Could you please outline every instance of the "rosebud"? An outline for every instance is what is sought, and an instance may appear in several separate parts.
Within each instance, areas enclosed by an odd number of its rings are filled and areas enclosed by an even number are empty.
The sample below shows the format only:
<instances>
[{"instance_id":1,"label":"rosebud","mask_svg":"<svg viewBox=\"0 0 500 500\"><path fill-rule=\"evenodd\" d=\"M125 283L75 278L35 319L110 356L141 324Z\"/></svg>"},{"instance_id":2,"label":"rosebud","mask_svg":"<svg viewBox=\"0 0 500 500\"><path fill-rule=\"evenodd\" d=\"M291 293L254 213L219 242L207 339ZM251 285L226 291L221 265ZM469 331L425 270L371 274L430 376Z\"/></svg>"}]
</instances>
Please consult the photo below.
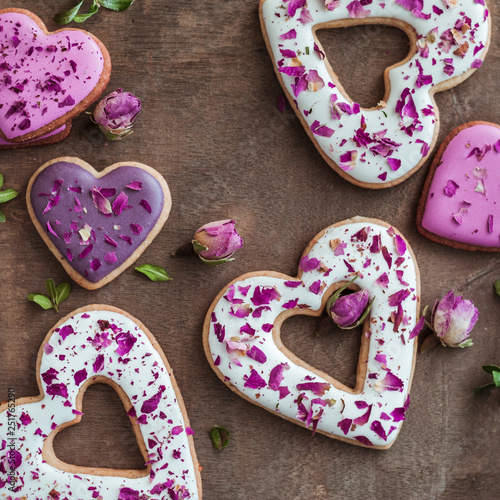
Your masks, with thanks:
<instances>
[{"instance_id":1,"label":"rosebud","mask_svg":"<svg viewBox=\"0 0 500 500\"><path fill-rule=\"evenodd\" d=\"M473 302L469 300L465 300L460 296L456 297L451 289L440 301L436 301L432 314L431 321L431 327L444 346L455 347L468 347L473 345L472 341L469 337L470 332L474 326L478 318L478 311L474 306Z\"/></svg>"},{"instance_id":2,"label":"rosebud","mask_svg":"<svg viewBox=\"0 0 500 500\"><path fill-rule=\"evenodd\" d=\"M356 327L363 323L369 312L373 301L369 302L369 291L363 290L345 295L341 294L357 277L357 276L346 285L335 292L328 301L326 306L328 315L333 319L337 326L343 329L351 329Z\"/></svg>"},{"instance_id":3,"label":"rosebud","mask_svg":"<svg viewBox=\"0 0 500 500\"><path fill-rule=\"evenodd\" d=\"M206 224L197 230L192 241L194 250L203 262L215 266L235 259L231 258L235 251L239 249L243 246L243 240L236 230L234 220L223 220L213 222Z\"/></svg>"},{"instance_id":4,"label":"rosebud","mask_svg":"<svg viewBox=\"0 0 500 500\"><path fill-rule=\"evenodd\" d=\"M91 118L93 122L97 124L108 140L114 140L121 139L132 133L132 125L137 115L141 109L141 102L137 97L130 93L126 92L119 88L102 99L97 105Z\"/></svg>"}]
</instances>

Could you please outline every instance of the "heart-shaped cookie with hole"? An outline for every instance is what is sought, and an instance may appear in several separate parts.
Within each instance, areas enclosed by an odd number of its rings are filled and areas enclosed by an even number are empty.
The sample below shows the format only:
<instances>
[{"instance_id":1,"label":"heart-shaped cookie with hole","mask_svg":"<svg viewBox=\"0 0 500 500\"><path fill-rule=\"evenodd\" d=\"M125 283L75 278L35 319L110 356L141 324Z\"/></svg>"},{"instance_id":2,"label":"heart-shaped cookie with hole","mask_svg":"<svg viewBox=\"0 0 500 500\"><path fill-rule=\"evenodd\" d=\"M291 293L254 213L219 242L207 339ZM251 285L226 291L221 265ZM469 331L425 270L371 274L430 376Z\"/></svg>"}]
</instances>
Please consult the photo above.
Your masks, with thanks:
<instances>
[{"instance_id":1,"label":"heart-shaped cookie with hole","mask_svg":"<svg viewBox=\"0 0 500 500\"><path fill-rule=\"evenodd\" d=\"M14 411L6 404L0 407L0 427L5 430L0 455L0 482L5 490L15 491L16 498L99 498L103 500L115 500L119 498L201 498L201 479L188 418L179 389L163 351L153 336L142 323L125 312L113 307L102 305L93 305L78 309L59 321L43 341L37 361L37 380L40 391L40 396L17 399ZM53 439L59 431L80 421L82 417L82 403L86 388L95 383L105 383L114 388L120 397L129 416L148 471L126 470L75 466L60 461L54 454ZM9 469L14 473L7 476Z\"/></svg>"},{"instance_id":2,"label":"heart-shaped cookie with hole","mask_svg":"<svg viewBox=\"0 0 500 500\"><path fill-rule=\"evenodd\" d=\"M2 58L0 62L0 137L6 142L25 143L46 135L67 123L100 97L109 80L111 71L110 58L106 48L96 37L89 33L78 29L63 29L49 34L42 20L28 10L10 8L0 11L0 40L2 48Z\"/></svg>"},{"instance_id":3,"label":"heart-shaped cookie with hole","mask_svg":"<svg viewBox=\"0 0 500 500\"><path fill-rule=\"evenodd\" d=\"M419 272L413 253L404 239L395 229L378 220L357 217L329 227L316 236L306 249L300 262L298 277L292 277L272 272L253 272L237 278L220 292L209 309L204 326L203 339L206 356L219 378L243 398L283 418L331 437L359 445L380 449L390 448L396 438L409 404L409 394L416 356L420 291ZM280 339L280 327L287 318L297 315L319 316L333 293L357 275L356 285L368 292L373 303L368 318L364 321L355 388L350 389L328 375L303 362L299 357L285 348Z\"/></svg>"},{"instance_id":4,"label":"heart-shaped cookie with hole","mask_svg":"<svg viewBox=\"0 0 500 500\"><path fill-rule=\"evenodd\" d=\"M81 159L69 157L61 157L49 161L37 170L30 180L27 191L27 203L30 216L38 232L73 280L88 289L100 288L116 277L135 261L159 233L169 214L171 203L169 188L164 178L153 168L137 162L125 162L117 163L99 172Z\"/></svg>"},{"instance_id":5,"label":"heart-shaped cookie with hole","mask_svg":"<svg viewBox=\"0 0 500 500\"><path fill-rule=\"evenodd\" d=\"M466 250L496 252L500 252L500 206L498 202L498 187L500 183L500 173L498 167L500 160L500 126L492 123L475 121L467 123L456 128L445 139L439 149L429 171L417 212L417 226L420 233L435 242Z\"/></svg>"},{"instance_id":6,"label":"heart-shaped cookie with hole","mask_svg":"<svg viewBox=\"0 0 500 500\"><path fill-rule=\"evenodd\" d=\"M347 0L260 0L260 16L263 35L280 82L293 108L315 146L330 166L345 179L359 186L376 189L396 185L410 176L425 162L437 139L439 128L438 111L433 97L434 93L451 88L463 81L479 67L487 52L490 38L490 18L483 2L471 0L458 0L451 5L435 5L419 1L388 0L384 2ZM316 35L318 29L354 26L364 24L386 24L400 28L410 38L410 52L405 60L385 70L386 97L374 109L364 109L350 100L333 70Z\"/></svg>"}]
</instances>

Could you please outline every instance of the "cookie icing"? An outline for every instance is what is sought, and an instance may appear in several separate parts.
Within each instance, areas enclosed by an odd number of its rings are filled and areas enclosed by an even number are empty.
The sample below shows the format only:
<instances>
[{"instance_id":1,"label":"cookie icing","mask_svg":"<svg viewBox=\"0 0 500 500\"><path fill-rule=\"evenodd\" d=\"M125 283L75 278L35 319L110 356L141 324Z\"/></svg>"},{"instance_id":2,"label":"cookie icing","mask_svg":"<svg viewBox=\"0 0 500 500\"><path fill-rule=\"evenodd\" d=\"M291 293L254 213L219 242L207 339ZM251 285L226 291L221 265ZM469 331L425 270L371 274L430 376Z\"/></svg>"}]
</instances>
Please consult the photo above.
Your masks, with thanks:
<instances>
[{"instance_id":1,"label":"cookie icing","mask_svg":"<svg viewBox=\"0 0 500 500\"><path fill-rule=\"evenodd\" d=\"M40 352L38 381L42 396L27 403L21 399L16 409L17 425L13 437L4 432L0 450L0 460L4 467L11 438L15 437L15 471L16 483L15 492L9 493L10 484L4 472L0 472L1 498L62 498L115 500L121 498L185 498L196 499L200 498L197 486L197 463L192 444L192 431L181 409L182 401L175 388L175 380L140 323L106 306L93 306L75 312L52 330L46 339ZM48 457L51 439L62 425L75 420L81 414L81 392L96 379L103 379L123 390L131 406L127 409L132 421L137 423L143 440L148 464L147 475L140 477L128 477L106 474L107 469L97 469L99 475L87 473L88 469L79 466L76 473L59 469ZM0 413L0 428L7 429L8 410Z\"/></svg>"},{"instance_id":2,"label":"cookie icing","mask_svg":"<svg viewBox=\"0 0 500 500\"><path fill-rule=\"evenodd\" d=\"M217 375L238 394L277 415L332 437L353 443L378 448L387 448L395 440L409 404L409 393L416 351L415 339L419 302L419 284L418 269L411 250L400 235L384 223L370 219L356 218L327 228L313 240L300 262L298 278L293 278L277 273L250 273L235 280L218 295L207 314L204 331L205 352ZM365 322L356 387L353 391L327 375L302 362L281 344L279 333L282 320L292 315L319 315L333 292L341 282L349 281L357 274L356 286L369 291L373 304L368 322Z\"/></svg>"},{"instance_id":3,"label":"cookie icing","mask_svg":"<svg viewBox=\"0 0 500 500\"><path fill-rule=\"evenodd\" d=\"M92 172L75 163L56 160L35 174L28 189L28 194L31 205L30 213L39 223L37 229L45 235L61 255L63 262L90 283L97 283L124 264L144 242L152 241L150 233L164 213L170 209L170 199L165 199L164 191L166 184L150 173L154 170L146 166L129 166L125 163L115 168L109 166L109 172L99 178Z\"/></svg>"},{"instance_id":4,"label":"cookie icing","mask_svg":"<svg viewBox=\"0 0 500 500\"><path fill-rule=\"evenodd\" d=\"M4 139L0 136L0 148L5 147L5 148L14 147L18 147L30 144L50 138L63 132L67 130L67 127L71 127L71 121L69 123L55 129L49 133L45 135L38 138L27 141L23 143L15 143L9 142Z\"/></svg>"},{"instance_id":5,"label":"cookie icing","mask_svg":"<svg viewBox=\"0 0 500 500\"><path fill-rule=\"evenodd\" d=\"M492 249L500 249L500 204L498 200L498 186L500 186L500 173L498 167L500 160L500 126L487 123L472 123L471 126L461 127L450 133L453 137L447 144L433 173L432 181L428 190L421 224L424 229L438 236L455 242Z\"/></svg>"},{"instance_id":6,"label":"cookie icing","mask_svg":"<svg viewBox=\"0 0 500 500\"><path fill-rule=\"evenodd\" d=\"M434 145L438 131L438 110L432 96L434 92L451 87L469 76L475 68L480 67L488 48L490 33L490 21L488 11L482 1L469 0L445 1L372 0L361 2L357 0L261 0L261 23L268 47L275 65L275 69L294 109L322 155L338 173L348 180L366 187L376 188L390 186L402 181L416 170L428 156ZM410 55L400 65L391 67L386 77L386 88L391 91L375 109L363 109L347 97L340 83L331 71L325 53L315 35L317 29L346 25L350 26L372 22L395 25L405 30L411 39Z\"/></svg>"},{"instance_id":7,"label":"cookie icing","mask_svg":"<svg viewBox=\"0 0 500 500\"><path fill-rule=\"evenodd\" d=\"M104 69L104 57L100 47L89 34L81 30L63 30L47 35L35 20L22 12L0 11L0 39L1 47L0 70L0 130L6 140L11 142L29 134L36 135L36 131L65 115L76 107L92 92L99 82Z\"/></svg>"}]
</instances>

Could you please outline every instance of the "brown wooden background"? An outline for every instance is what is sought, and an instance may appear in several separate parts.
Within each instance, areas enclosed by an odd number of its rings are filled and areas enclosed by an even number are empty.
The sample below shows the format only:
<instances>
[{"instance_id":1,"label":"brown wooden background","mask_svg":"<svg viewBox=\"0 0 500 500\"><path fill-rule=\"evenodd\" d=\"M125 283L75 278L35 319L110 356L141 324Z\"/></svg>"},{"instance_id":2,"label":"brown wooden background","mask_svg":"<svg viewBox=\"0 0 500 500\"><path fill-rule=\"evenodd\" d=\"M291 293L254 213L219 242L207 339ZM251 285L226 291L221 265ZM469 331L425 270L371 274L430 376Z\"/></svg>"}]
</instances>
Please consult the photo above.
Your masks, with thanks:
<instances>
[{"instance_id":1,"label":"brown wooden background","mask_svg":"<svg viewBox=\"0 0 500 500\"><path fill-rule=\"evenodd\" d=\"M417 233L414 220L418 200L429 164L400 186L377 192L362 190L341 179L322 160L289 107L283 115L276 110L277 96L281 91L261 36L256 0L208 1L137 0L127 12L117 13L103 10L82 26L103 40L112 56L113 68L109 91L121 86L141 97L144 106L132 136L109 145L90 125L85 114L75 120L73 133L61 144L0 153L0 171L5 175L6 186L18 189L21 197L1 207L9 221L0 227L0 328L1 334L0 399L7 399L7 388L14 385L18 397L36 395L35 360L42 339L60 317L85 304L102 303L120 307L143 321L162 345L182 392L191 422L207 500L301 499L491 499L499 497L500 390L473 395L472 388L490 381L480 365L500 362L500 297L495 296L492 283L500 277L499 255L453 250L428 241ZM202 323L210 302L225 284L245 271L274 270L294 275L302 251L316 233L333 223L355 215L381 218L401 230L412 244L421 269L423 305L431 303L452 288L475 302L481 314L473 334L475 346L464 351L438 348L418 357L412 392L412 405L397 442L389 451L370 451L310 433L242 400L218 380L205 359L201 342ZM25 301L26 294L43 290L45 279L68 280L63 270L39 238L28 216L23 195L31 174L46 161L62 155L78 156L99 169L118 161L135 160L154 166L166 177L173 195L173 209L164 229L138 262L163 265L175 280L164 284L153 283L131 269L101 290L90 292L76 286L58 314ZM82 423L63 431L54 441L58 458L78 465L141 468L144 463L120 401L110 387L96 385L86 393ZM397 29L368 26L319 33L331 62L352 98L368 108L384 97L383 69L406 57L408 38ZM455 127L470 120L500 121L500 51L496 20L500 14L497 0L490 0L494 29L492 45L483 68L462 85L436 96L442 119L439 142ZM319 320L301 317L289 320L283 327L284 344L308 362L347 383L353 383L360 332L332 331L317 338L313 335ZM246 244L233 263L217 268L208 268L194 258L172 258L170 253L187 241L203 222L234 217ZM50 30L58 29L51 16L73 5L69 0L0 1L0 7L25 7L40 15ZM232 436L228 449L214 450L207 433L214 424L227 426Z\"/></svg>"}]
</instances>

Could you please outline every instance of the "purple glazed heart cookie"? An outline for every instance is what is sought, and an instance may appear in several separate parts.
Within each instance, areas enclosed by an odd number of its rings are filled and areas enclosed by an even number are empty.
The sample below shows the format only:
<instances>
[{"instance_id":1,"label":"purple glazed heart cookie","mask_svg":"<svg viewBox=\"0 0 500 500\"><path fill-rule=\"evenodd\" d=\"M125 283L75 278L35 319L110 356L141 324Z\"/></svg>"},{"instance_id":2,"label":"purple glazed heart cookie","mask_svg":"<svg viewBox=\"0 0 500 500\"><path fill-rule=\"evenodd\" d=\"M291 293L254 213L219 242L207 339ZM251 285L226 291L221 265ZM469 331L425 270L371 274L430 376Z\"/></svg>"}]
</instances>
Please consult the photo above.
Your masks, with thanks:
<instances>
[{"instance_id":1,"label":"purple glazed heart cookie","mask_svg":"<svg viewBox=\"0 0 500 500\"><path fill-rule=\"evenodd\" d=\"M30 180L27 191L27 205L32 220L40 235L71 277L85 289L98 289L116 277L134 262L158 234L169 215L171 204L169 188L164 178L156 171L146 165L134 162L117 163L100 172L79 158L63 157L49 161L37 170Z\"/></svg>"},{"instance_id":2,"label":"purple glazed heart cookie","mask_svg":"<svg viewBox=\"0 0 500 500\"><path fill-rule=\"evenodd\" d=\"M0 9L0 39L1 45L0 74L0 138L9 143L23 143L45 136L68 122L95 101L101 95L110 78L111 64L107 50L99 40L89 33L76 29L63 29L50 34L41 20L31 12L20 9Z\"/></svg>"},{"instance_id":3,"label":"purple glazed heart cookie","mask_svg":"<svg viewBox=\"0 0 500 500\"><path fill-rule=\"evenodd\" d=\"M420 233L433 241L464 250L496 252L500 252L500 206L498 199L500 180L500 172L498 166L500 162L500 126L492 123L475 121L467 123L453 130L447 137L441 146L434 160L424 187L417 214L417 226Z\"/></svg>"}]
</instances>

